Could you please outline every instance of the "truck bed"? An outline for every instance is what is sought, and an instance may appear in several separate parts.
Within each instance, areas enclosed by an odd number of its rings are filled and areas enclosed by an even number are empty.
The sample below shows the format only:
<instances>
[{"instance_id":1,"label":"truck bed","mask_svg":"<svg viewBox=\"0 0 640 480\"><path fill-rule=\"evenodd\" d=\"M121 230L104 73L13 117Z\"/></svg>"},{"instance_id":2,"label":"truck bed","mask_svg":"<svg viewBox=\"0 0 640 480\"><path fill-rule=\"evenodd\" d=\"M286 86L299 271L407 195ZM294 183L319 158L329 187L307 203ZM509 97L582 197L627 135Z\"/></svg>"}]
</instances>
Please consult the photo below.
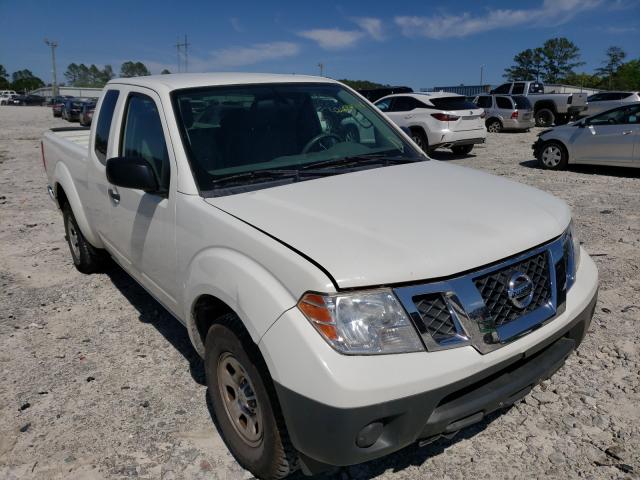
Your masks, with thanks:
<instances>
[{"instance_id":1,"label":"truck bed","mask_svg":"<svg viewBox=\"0 0 640 480\"><path fill-rule=\"evenodd\" d=\"M90 127L61 127L59 128L52 128L50 131L56 136L83 147L87 149L88 145L90 136Z\"/></svg>"}]
</instances>

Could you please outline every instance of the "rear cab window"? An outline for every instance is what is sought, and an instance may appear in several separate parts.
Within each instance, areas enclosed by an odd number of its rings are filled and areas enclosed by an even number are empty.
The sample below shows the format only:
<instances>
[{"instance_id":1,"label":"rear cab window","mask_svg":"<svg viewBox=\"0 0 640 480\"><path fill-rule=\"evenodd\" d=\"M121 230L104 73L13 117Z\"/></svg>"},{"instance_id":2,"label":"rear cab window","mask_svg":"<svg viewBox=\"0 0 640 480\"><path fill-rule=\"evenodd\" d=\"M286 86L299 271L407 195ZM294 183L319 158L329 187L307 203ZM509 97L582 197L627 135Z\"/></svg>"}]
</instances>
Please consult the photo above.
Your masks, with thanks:
<instances>
[{"instance_id":1,"label":"rear cab window","mask_svg":"<svg viewBox=\"0 0 640 480\"><path fill-rule=\"evenodd\" d=\"M514 82L513 88L511 93L515 95L516 94L524 94L525 84L524 82L516 82L515 84Z\"/></svg>"},{"instance_id":2,"label":"rear cab window","mask_svg":"<svg viewBox=\"0 0 640 480\"><path fill-rule=\"evenodd\" d=\"M102 164L106 164L106 157L108 149L108 141L115 108L120 92L117 90L107 90L98 114L98 119L95 132L94 149L96 156Z\"/></svg>"}]
</instances>

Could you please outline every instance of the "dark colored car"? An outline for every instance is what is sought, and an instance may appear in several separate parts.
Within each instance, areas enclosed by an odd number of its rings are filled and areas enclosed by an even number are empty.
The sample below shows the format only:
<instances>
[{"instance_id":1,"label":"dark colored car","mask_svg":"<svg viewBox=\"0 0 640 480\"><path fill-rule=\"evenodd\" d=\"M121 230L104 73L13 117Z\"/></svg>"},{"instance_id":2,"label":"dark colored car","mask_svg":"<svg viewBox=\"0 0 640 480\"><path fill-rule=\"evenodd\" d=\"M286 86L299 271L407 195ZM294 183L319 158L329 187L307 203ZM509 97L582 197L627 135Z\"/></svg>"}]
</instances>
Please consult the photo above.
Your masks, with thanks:
<instances>
[{"instance_id":1,"label":"dark colored car","mask_svg":"<svg viewBox=\"0 0 640 480\"><path fill-rule=\"evenodd\" d=\"M96 103L90 102L83 104L79 116L79 122L81 126L90 126L91 124L96 105Z\"/></svg>"},{"instance_id":2,"label":"dark colored car","mask_svg":"<svg viewBox=\"0 0 640 480\"><path fill-rule=\"evenodd\" d=\"M16 95L10 100L10 104L16 105L29 106L37 105L38 106L44 106L46 103L46 98L38 95Z\"/></svg>"},{"instance_id":3,"label":"dark colored car","mask_svg":"<svg viewBox=\"0 0 640 480\"><path fill-rule=\"evenodd\" d=\"M409 93L413 93L413 89L409 87L403 86L396 86L394 87L390 87L370 89L359 89L356 91L372 102L374 102L379 99L386 96L393 94Z\"/></svg>"},{"instance_id":4,"label":"dark colored car","mask_svg":"<svg viewBox=\"0 0 640 480\"><path fill-rule=\"evenodd\" d=\"M61 117L66 120L70 122L78 121L84 102L75 98L71 99L67 99L63 104L61 113Z\"/></svg>"}]
</instances>

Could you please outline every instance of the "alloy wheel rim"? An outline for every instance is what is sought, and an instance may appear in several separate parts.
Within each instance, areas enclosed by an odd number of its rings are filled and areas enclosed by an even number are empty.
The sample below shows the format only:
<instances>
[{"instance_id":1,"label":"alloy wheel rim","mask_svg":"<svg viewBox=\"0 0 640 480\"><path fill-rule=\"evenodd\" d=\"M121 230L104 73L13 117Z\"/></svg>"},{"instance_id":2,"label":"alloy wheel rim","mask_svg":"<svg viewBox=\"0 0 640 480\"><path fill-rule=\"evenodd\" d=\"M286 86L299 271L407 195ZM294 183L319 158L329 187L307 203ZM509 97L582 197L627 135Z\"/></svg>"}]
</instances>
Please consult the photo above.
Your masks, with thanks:
<instances>
[{"instance_id":1,"label":"alloy wheel rim","mask_svg":"<svg viewBox=\"0 0 640 480\"><path fill-rule=\"evenodd\" d=\"M71 217L67 221L67 228L69 240L69 244L72 252L75 258L78 259L80 258L79 234L74 224L71 220Z\"/></svg>"},{"instance_id":2,"label":"alloy wheel rim","mask_svg":"<svg viewBox=\"0 0 640 480\"><path fill-rule=\"evenodd\" d=\"M561 158L561 152L558 146L552 145L545 148L542 155L542 160L545 165L549 167L555 167L560 164Z\"/></svg>"},{"instance_id":3,"label":"alloy wheel rim","mask_svg":"<svg viewBox=\"0 0 640 480\"><path fill-rule=\"evenodd\" d=\"M227 352L219 357L217 370L218 384L221 398L228 418L241 439L249 446L256 447L263 441L263 421L262 412L252 382L245 369L233 354Z\"/></svg>"},{"instance_id":4,"label":"alloy wheel rim","mask_svg":"<svg viewBox=\"0 0 640 480\"><path fill-rule=\"evenodd\" d=\"M499 124L496 122L494 122L489 125L488 131L492 133L497 133L499 130Z\"/></svg>"}]
</instances>

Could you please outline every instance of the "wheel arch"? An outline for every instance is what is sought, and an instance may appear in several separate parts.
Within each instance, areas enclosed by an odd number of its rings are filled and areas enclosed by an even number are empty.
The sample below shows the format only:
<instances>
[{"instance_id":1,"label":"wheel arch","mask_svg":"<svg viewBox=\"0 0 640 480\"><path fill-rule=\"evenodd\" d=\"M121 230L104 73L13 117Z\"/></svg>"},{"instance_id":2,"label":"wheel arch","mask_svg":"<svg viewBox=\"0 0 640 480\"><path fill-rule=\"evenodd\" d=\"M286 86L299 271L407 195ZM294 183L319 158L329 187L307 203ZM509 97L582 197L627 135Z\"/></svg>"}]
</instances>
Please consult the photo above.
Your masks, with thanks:
<instances>
[{"instance_id":1,"label":"wheel arch","mask_svg":"<svg viewBox=\"0 0 640 480\"><path fill-rule=\"evenodd\" d=\"M502 126L503 126L503 122L501 118L497 116L492 116L488 118L487 118L485 122L485 126L487 126L493 121L497 121Z\"/></svg>"},{"instance_id":2,"label":"wheel arch","mask_svg":"<svg viewBox=\"0 0 640 480\"><path fill-rule=\"evenodd\" d=\"M543 109L547 109L551 110L554 114L557 114L557 108L555 103L551 100L541 100L534 103L534 114Z\"/></svg>"},{"instance_id":3,"label":"wheel arch","mask_svg":"<svg viewBox=\"0 0 640 480\"><path fill-rule=\"evenodd\" d=\"M204 356L204 343L209 327L225 314L232 313L236 314L252 340L257 345L262 337L284 312L297 304L297 298L265 268L253 259L235 250L221 247L213 247L205 250L196 255L189 265L185 286L186 325L193 346L200 356Z\"/></svg>"}]
</instances>

